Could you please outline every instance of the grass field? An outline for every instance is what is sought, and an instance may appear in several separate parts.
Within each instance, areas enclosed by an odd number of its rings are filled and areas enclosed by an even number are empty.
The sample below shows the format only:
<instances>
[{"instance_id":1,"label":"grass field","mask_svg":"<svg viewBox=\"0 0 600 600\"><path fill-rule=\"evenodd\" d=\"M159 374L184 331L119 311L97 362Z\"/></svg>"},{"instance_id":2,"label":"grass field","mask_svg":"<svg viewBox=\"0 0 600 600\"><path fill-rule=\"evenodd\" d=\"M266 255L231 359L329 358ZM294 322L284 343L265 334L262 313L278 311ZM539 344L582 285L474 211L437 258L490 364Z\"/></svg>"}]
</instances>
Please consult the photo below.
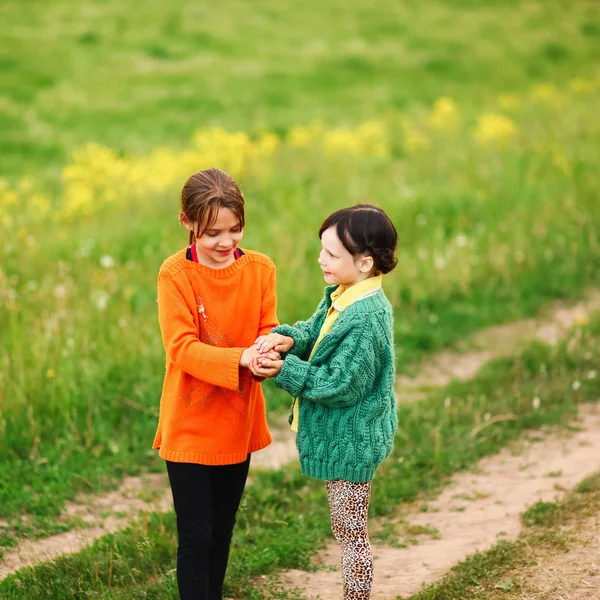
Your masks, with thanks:
<instances>
[{"instance_id":1,"label":"grass field","mask_svg":"<svg viewBox=\"0 0 600 600\"><path fill-rule=\"evenodd\" d=\"M432 351L461 344L468 334L493 324L535 314L549 299L578 297L585 288L600 283L599 186L600 10L596 2L435 0L372 4L362 0L323 3L225 2L212 6L175 0L165 5L154 0L136 8L111 0L4 1L0 10L0 152L0 446L0 516L10 524L0 540L7 548L19 536L44 536L73 524L55 520L68 498L117 485L123 475L164 468L150 449L165 363L156 320L155 276L162 261L186 242L177 222L177 194L187 174L213 164L229 170L241 183L247 199L248 224L243 245L269 254L278 266L279 316L285 322L308 316L320 298L322 283L315 261L319 245L316 233L323 218L339 206L367 200L386 208L400 231L399 266L385 284L394 309L399 372L412 372ZM271 475L256 490L305 485L296 473ZM286 411L289 399L267 384L269 409L276 413ZM151 555L163 575L170 560ZM304 552L315 540L306 538L292 553ZM302 535L325 536L325 524ZM393 490L389 503L405 497ZM136 585L146 586L147 572Z\"/></svg>"}]
</instances>

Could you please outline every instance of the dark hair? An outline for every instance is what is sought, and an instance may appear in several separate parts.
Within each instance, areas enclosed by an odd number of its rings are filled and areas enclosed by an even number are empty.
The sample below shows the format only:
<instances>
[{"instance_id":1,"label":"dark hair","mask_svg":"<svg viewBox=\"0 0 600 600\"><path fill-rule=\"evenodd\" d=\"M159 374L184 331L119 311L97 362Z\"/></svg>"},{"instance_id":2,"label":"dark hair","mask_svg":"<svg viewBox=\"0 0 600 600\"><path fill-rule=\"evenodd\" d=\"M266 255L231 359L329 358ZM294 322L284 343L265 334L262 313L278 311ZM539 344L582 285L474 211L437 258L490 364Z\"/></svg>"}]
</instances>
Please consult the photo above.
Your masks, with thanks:
<instances>
[{"instance_id":1,"label":"dark hair","mask_svg":"<svg viewBox=\"0 0 600 600\"><path fill-rule=\"evenodd\" d=\"M346 249L354 256L365 254L373 257L376 271L385 274L393 270L398 262L395 255L397 243L397 232L391 220L382 209L368 204L358 204L351 207L338 210L329 216L323 223L319 231L319 237L321 238L325 230L335 226L338 237Z\"/></svg>"},{"instance_id":2,"label":"dark hair","mask_svg":"<svg viewBox=\"0 0 600 600\"><path fill-rule=\"evenodd\" d=\"M194 223L195 229L189 233L189 243L191 244L215 223L220 208L227 208L233 211L237 217L241 228L245 226L244 198L239 186L230 175L217 168L210 168L196 172L190 176L184 185L181 194L181 211L190 223Z\"/></svg>"}]
</instances>

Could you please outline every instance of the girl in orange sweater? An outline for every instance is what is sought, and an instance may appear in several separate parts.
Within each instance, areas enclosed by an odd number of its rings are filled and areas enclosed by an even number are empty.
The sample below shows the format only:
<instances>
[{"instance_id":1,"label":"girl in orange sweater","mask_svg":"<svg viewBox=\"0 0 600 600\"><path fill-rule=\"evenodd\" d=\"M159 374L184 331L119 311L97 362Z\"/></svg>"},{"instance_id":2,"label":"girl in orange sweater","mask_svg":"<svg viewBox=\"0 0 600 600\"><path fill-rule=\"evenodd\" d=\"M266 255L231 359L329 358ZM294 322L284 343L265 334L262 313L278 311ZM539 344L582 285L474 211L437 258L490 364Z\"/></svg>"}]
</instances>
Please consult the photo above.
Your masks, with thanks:
<instances>
[{"instance_id":1,"label":"girl in orange sweater","mask_svg":"<svg viewBox=\"0 0 600 600\"><path fill-rule=\"evenodd\" d=\"M158 428L153 446L166 462L176 512L178 533L177 578L181 600L221 600L233 527L247 477L251 453L266 447L271 441L266 419L264 399L259 381L247 368L258 354L253 341L277 325L275 267L269 258L257 252L239 248L245 224L243 195L233 178L219 169L210 168L196 173L188 179L182 190L180 221L189 231L189 245L166 260L161 267L158 278L158 308L160 328L166 353L166 371L161 399Z\"/></svg>"}]
</instances>

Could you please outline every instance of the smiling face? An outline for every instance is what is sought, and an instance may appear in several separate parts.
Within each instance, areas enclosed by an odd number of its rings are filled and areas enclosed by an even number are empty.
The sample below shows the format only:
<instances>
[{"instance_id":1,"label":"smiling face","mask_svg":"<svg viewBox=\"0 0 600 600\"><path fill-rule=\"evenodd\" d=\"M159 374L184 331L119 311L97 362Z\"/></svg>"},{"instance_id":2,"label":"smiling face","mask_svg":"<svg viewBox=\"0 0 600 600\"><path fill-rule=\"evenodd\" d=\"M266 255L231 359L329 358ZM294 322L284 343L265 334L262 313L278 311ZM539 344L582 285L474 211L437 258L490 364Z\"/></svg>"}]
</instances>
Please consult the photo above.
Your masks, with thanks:
<instances>
[{"instance_id":1,"label":"smiling face","mask_svg":"<svg viewBox=\"0 0 600 600\"><path fill-rule=\"evenodd\" d=\"M342 285L347 288L372 276L373 272L373 257L363 255L353 256L345 247L338 236L335 227L331 227L323 231L321 238L322 249L319 255L318 262L322 270L326 283L333 285Z\"/></svg>"},{"instance_id":2,"label":"smiling face","mask_svg":"<svg viewBox=\"0 0 600 600\"><path fill-rule=\"evenodd\" d=\"M218 269L226 267L235 261L234 251L238 246L243 236L243 229L236 214L230 208L220 208L214 222L196 238L196 248L199 262L211 268ZM198 231L197 226L190 222L183 221L184 225L192 231Z\"/></svg>"}]
</instances>

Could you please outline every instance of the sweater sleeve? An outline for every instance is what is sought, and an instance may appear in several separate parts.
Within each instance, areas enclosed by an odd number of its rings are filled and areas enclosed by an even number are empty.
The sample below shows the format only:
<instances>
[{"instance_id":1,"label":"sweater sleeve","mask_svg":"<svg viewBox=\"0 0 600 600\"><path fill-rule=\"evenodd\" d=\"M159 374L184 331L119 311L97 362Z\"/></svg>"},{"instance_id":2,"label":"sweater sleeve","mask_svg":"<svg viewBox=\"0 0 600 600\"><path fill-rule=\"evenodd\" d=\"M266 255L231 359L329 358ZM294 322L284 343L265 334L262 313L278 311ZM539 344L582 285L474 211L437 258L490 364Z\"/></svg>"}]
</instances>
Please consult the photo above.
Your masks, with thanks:
<instances>
[{"instance_id":1,"label":"sweater sleeve","mask_svg":"<svg viewBox=\"0 0 600 600\"><path fill-rule=\"evenodd\" d=\"M317 339L327 308L325 299L323 299L312 316L308 321L299 321L291 325L280 325L274 328L273 332L290 337L294 340L294 345L286 355L294 355L301 358L307 358L313 346Z\"/></svg>"},{"instance_id":2,"label":"sweater sleeve","mask_svg":"<svg viewBox=\"0 0 600 600\"><path fill-rule=\"evenodd\" d=\"M376 366L376 355L372 336L365 323L358 331L354 330L342 339L326 363L318 364L305 361L294 355L287 356L274 382L277 386L287 391L290 395L334 408L342 408L351 406L359 401L374 383Z\"/></svg>"},{"instance_id":3,"label":"sweater sleeve","mask_svg":"<svg viewBox=\"0 0 600 600\"><path fill-rule=\"evenodd\" d=\"M160 273L158 280L158 310L161 333L167 356L178 368L202 381L231 390L239 390L239 363L243 348L226 348L211 346L200 341L193 316L180 290L169 274Z\"/></svg>"},{"instance_id":4,"label":"sweater sleeve","mask_svg":"<svg viewBox=\"0 0 600 600\"><path fill-rule=\"evenodd\" d=\"M263 290L262 297L260 325L258 335L267 335L272 329L278 325L277 310L276 283L276 272L274 266L265 289Z\"/></svg>"}]
</instances>

